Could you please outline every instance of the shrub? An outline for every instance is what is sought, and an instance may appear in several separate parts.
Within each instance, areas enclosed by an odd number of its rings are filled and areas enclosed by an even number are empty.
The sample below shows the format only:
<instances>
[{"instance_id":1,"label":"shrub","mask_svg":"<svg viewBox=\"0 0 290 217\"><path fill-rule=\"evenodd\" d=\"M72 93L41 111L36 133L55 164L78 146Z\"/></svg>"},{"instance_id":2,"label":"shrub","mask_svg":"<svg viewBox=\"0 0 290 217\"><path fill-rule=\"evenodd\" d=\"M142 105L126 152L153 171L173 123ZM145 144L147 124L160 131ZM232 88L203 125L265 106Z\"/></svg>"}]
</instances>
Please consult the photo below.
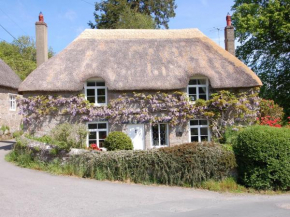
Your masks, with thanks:
<instances>
[{"instance_id":1,"label":"shrub","mask_svg":"<svg viewBox=\"0 0 290 217\"><path fill-rule=\"evenodd\" d=\"M13 138L17 138L23 135L24 132L21 130L13 132Z\"/></svg>"},{"instance_id":2,"label":"shrub","mask_svg":"<svg viewBox=\"0 0 290 217\"><path fill-rule=\"evenodd\" d=\"M284 115L283 108L281 107L277 104L275 104L273 100L270 100L262 99L260 103L260 111L261 117L264 117L269 116L275 119L278 119L282 120Z\"/></svg>"},{"instance_id":3,"label":"shrub","mask_svg":"<svg viewBox=\"0 0 290 217\"><path fill-rule=\"evenodd\" d=\"M85 143L87 134L87 130L85 125L83 124L72 124L65 122L65 123L57 125L51 132L51 136L52 140L56 141L63 145L63 146L67 146L69 148L81 148L85 147Z\"/></svg>"},{"instance_id":4,"label":"shrub","mask_svg":"<svg viewBox=\"0 0 290 217\"><path fill-rule=\"evenodd\" d=\"M239 133L236 144L234 146L234 151L236 155L238 165L239 181L242 184L248 187L252 187L259 190L261 189L286 190L290 188L290 130L286 128L275 128L267 126L253 126L246 129Z\"/></svg>"},{"instance_id":5,"label":"shrub","mask_svg":"<svg viewBox=\"0 0 290 217\"><path fill-rule=\"evenodd\" d=\"M109 133L108 137L105 139L104 146L108 151L121 150L133 150L133 145L132 141L128 135L122 132L117 131Z\"/></svg>"},{"instance_id":6,"label":"shrub","mask_svg":"<svg viewBox=\"0 0 290 217\"><path fill-rule=\"evenodd\" d=\"M221 180L227 177L236 165L234 153L225 149L220 144L208 143L199 144L197 143L190 143L173 147L149 150L147 151L124 151L102 152L86 153L79 156L75 156L69 159L68 163L72 168L75 174L84 177L88 177L97 179L101 179L125 181L129 180L136 183L153 183L170 185L189 186L198 186L204 181L211 179L214 180Z\"/></svg>"}]
</instances>

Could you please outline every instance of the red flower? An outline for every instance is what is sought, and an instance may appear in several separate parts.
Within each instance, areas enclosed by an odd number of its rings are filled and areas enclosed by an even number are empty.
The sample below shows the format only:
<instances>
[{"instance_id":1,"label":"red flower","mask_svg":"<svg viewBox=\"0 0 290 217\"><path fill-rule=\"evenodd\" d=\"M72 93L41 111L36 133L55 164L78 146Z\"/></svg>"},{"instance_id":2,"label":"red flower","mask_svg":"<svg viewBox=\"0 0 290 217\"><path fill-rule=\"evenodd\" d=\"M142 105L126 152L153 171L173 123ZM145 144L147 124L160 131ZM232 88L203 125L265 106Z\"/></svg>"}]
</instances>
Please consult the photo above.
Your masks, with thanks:
<instances>
[{"instance_id":1,"label":"red flower","mask_svg":"<svg viewBox=\"0 0 290 217\"><path fill-rule=\"evenodd\" d=\"M91 149L99 151L103 151L96 145L98 144L91 144L90 147Z\"/></svg>"}]
</instances>

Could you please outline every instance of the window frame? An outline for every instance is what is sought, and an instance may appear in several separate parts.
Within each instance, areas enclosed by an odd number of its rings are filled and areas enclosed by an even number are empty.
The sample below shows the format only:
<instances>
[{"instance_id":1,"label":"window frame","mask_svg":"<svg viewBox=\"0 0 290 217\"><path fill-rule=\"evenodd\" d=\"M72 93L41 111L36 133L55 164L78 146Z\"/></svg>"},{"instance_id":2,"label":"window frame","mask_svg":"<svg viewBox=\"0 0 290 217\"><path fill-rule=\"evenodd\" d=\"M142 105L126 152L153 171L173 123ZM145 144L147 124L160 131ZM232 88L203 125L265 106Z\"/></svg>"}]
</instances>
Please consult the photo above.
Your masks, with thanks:
<instances>
[{"instance_id":1,"label":"window frame","mask_svg":"<svg viewBox=\"0 0 290 217\"><path fill-rule=\"evenodd\" d=\"M102 79L90 79L86 81L84 86L85 94L85 99L88 100L87 97L88 97L87 94L87 90L89 89L93 89L95 92L95 101L94 105L97 106L103 106L107 105L107 99L108 97L106 84L104 80ZM99 103L97 102L98 98L97 91L99 89L105 89L105 103ZM89 82L104 82L105 84L105 86L88 86L87 83Z\"/></svg>"},{"instance_id":2,"label":"window frame","mask_svg":"<svg viewBox=\"0 0 290 217\"><path fill-rule=\"evenodd\" d=\"M189 128L189 140L190 144L192 142L191 139L192 135L191 134L191 129L193 128L197 128L198 130L198 142L200 143L205 141L201 141L201 136L202 136L200 132L200 128L207 128L208 132L208 138L207 142L210 142L211 140L211 132L209 126L209 120L205 119L193 119L188 122ZM190 125L190 121L197 121L195 120L200 121L205 121L203 120L207 121L207 125Z\"/></svg>"},{"instance_id":3,"label":"window frame","mask_svg":"<svg viewBox=\"0 0 290 217\"><path fill-rule=\"evenodd\" d=\"M108 137L109 131L109 123L106 121L95 121L91 122L87 122L86 125L88 131L87 136L86 142L86 146L89 147L90 143L89 145L89 133L92 132L97 132L96 135L97 144L99 148L103 150L104 149L105 149L104 147L100 147L99 142L99 132L106 132ZM89 124L103 124L105 123L106 125L106 129L89 129Z\"/></svg>"},{"instance_id":4,"label":"window frame","mask_svg":"<svg viewBox=\"0 0 290 217\"><path fill-rule=\"evenodd\" d=\"M155 125L158 125L158 137L159 141L158 144L159 142L158 146L154 146L153 143L154 145L153 134L153 127L152 123L150 126L151 146L152 148L156 148L169 147L169 125L166 123L159 123ZM164 124L166 127L166 145L160 145L160 124Z\"/></svg>"},{"instance_id":5,"label":"window frame","mask_svg":"<svg viewBox=\"0 0 290 217\"><path fill-rule=\"evenodd\" d=\"M190 83L190 80L197 80L202 79L206 80L206 84L201 84L189 85L189 84L188 82L187 89L187 96L189 97L189 101L192 103L196 103L194 102L199 99L199 87L206 87L206 100L209 100L209 79L205 77L191 77L189 81ZM194 88L192 87L196 88L196 93L197 99L193 101L191 99L190 101L189 88Z\"/></svg>"},{"instance_id":6,"label":"window frame","mask_svg":"<svg viewBox=\"0 0 290 217\"><path fill-rule=\"evenodd\" d=\"M8 94L9 96L9 111L16 111L17 107L17 103L16 100L17 94L8 93L10 94ZM14 97L14 99L11 98ZM14 104L14 108L13 106Z\"/></svg>"}]
</instances>

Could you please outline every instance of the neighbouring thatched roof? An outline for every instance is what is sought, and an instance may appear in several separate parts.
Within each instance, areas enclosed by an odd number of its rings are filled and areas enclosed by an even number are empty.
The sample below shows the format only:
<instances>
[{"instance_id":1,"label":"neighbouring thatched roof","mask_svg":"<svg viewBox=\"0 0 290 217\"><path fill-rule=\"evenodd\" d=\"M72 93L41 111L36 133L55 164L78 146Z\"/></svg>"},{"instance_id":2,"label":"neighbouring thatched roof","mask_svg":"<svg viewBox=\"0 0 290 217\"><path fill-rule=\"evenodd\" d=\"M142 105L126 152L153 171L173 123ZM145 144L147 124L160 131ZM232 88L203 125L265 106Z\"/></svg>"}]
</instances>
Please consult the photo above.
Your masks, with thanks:
<instances>
[{"instance_id":1,"label":"neighbouring thatched roof","mask_svg":"<svg viewBox=\"0 0 290 217\"><path fill-rule=\"evenodd\" d=\"M97 30L87 29L67 47L57 55L45 62L29 75L26 79L20 86L19 90L23 92L30 91L77 91L82 89L86 80L95 77L99 77L104 79L108 88L112 90L162 90L177 89L186 87L191 76L200 75L208 77L213 88L232 88L261 86L261 82L254 72L252 71L238 59L223 49L207 37L197 29L171 30Z\"/></svg>"},{"instance_id":2,"label":"neighbouring thatched roof","mask_svg":"<svg viewBox=\"0 0 290 217\"><path fill-rule=\"evenodd\" d=\"M0 86L5 87L6 87L14 89L18 89L19 86L21 82L21 80L15 72L1 59L0 60Z\"/></svg>"}]
</instances>

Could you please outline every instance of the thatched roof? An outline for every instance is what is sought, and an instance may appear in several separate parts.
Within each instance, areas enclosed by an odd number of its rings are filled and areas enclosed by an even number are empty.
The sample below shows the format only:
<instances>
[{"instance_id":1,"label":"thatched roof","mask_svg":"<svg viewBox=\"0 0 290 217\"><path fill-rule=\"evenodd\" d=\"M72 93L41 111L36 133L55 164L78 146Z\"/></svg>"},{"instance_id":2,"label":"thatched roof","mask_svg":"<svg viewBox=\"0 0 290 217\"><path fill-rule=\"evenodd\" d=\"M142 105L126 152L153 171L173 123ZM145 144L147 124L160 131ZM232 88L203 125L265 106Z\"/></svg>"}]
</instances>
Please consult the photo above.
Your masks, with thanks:
<instances>
[{"instance_id":1,"label":"thatched roof","mask_svg":"<svg viewBox=\"0 0 290 217\"><path fill-rule=\"evenodd\" d=\"M97 30L87 29L67 47L57 55L45 62L29 75L26 79L20 86L19 91L77 91L82 89L86 80L93 77L99 77L104 79L108 88L112 90L162 90L177 89L186 87L191 76L200 75L208 77L213 88L232 88L260 86L261 82L254 72L235 57L223 49L207 37L197 29L171 30Z\"/></svg>"},{"instance_id":2,"label":"thatched roof","mask_svg":"<svg viewBox=\"0 0 290 217\"><path fill-rule=\"evenodd\" d=\"M14 89L18 89L19 86L21 82L21 80L15 72L1 59L0 60L0 86L5 87L6 87Z\"/></svg>"}]
</instances>

